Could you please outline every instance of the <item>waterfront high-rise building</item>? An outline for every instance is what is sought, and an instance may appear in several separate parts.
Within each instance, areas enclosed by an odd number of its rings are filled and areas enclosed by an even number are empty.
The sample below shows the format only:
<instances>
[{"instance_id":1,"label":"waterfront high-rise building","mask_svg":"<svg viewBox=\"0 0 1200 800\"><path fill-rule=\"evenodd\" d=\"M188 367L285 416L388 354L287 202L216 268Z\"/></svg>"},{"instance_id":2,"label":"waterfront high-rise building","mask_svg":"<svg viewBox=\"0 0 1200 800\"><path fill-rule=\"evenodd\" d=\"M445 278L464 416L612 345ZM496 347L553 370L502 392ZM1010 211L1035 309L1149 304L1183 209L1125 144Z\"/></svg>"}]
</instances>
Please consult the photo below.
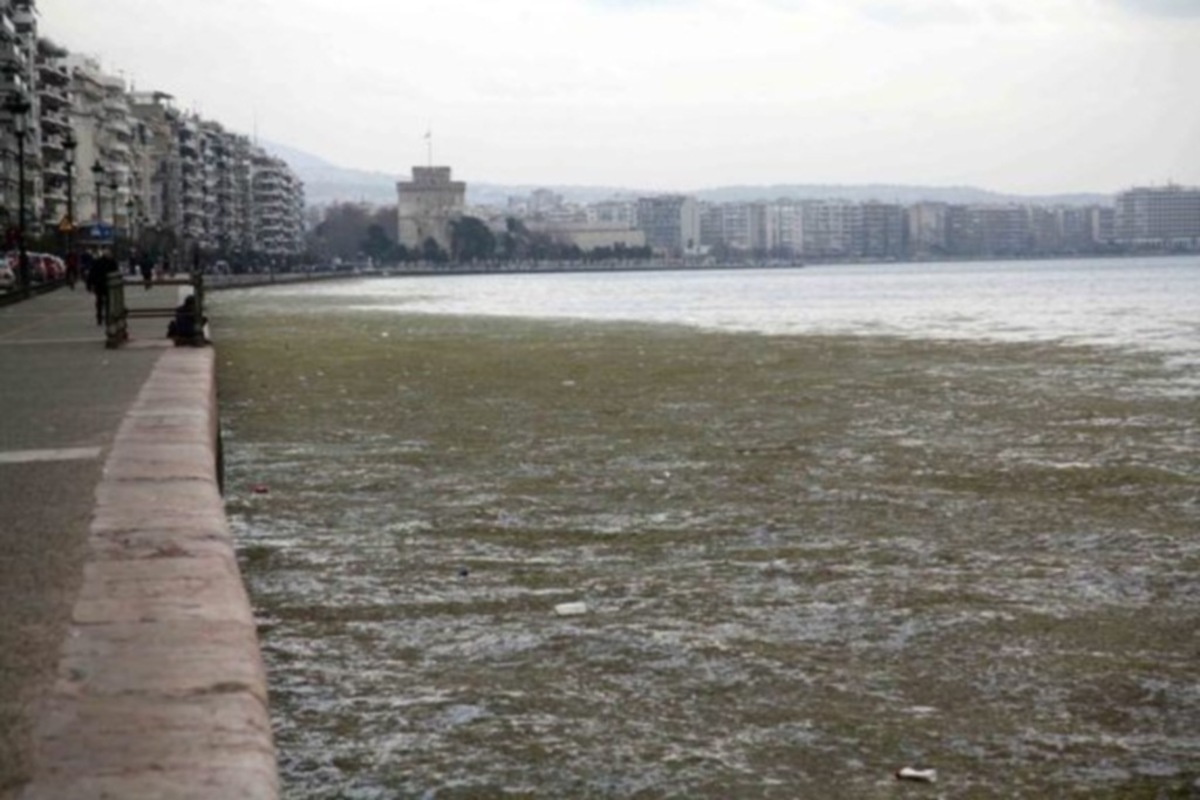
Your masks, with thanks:
<instances>
[{"instance_id":1,"label":"waterfront high-rise building","mask_svg":"<svg viewBox=\"0 0 1200 800\"><path fill-rule=\"evenodd\" d=\"M40 39L37 50L37 90L40 112L38 120L41 134L41 185L42 201L39 219L43 230L55 230L68 219L68 211L77 217L74 207L68 209L68 182L72 183L76 169L74 148L67 146L74 138L71 115L70 73L66 63L67 51L46 39Z\"/></svg>"},{"instance_id":2,"label":"waterfront high-rise building","mask_svg":"<svg viewBox=\"0 0 1200 800\"><path fill-rule=\"evenodd\" d=\"M277 159L272 159L245 136L230 133L217 123L177 111L165 92L132 92L122 77L103 71L97 59L78 55L39 35L35 0L0 0L0 99L4 100L0 121L0 229L11 236L17 226L20 205L18 149L24 148L24 201L27 241L44 234L43 245L50 246L52 231L66 232L69 200L74 223L88 231L79 238L110 229L122 252L142 247L190 267L230 256L253 262L255 256L294 256L303 252L303 187L293 171ZM256 195L252 186L253 167L265 160L270 176L261 180L274 185ZM256 197L264 198L270 208L256 208Z\"/></svg>"},{"instance_id":3,"label":"waterfront high-rise building","mask_svg":"<svg viewBox=\"0 0 1200 800\"><path fill-rule=\"evenodd\" d=\"M933 258L943 256L948 252L947 219L947 204L938 202L920 202L907 207L909 255L919 259Z\"/></svg>"},{"instance_id":4,"label":"waterfront high-rise building","mask_svg":"<svg viewBox=\"0 0 1200 800\"><path fill-rule=\"evenodd\" d=\"M284 160L268 155L259 148L252 152L252 188L254 203L254 234L258 250L272 260L280 260L301 250L303 242L303 186Z\"/></svg>"},{"instance_id":5,"label":"waterfront high-rise building","mask_svg":"<svg viewBox=\"0 0 1200 800\"><path fill-rule=\"evenodd\" d=\"M854 255L856 242L861 235L862 211L858 204L842 200L804 201L802 208L803 252L808 256L819 258L842 258Z\"/></svg>"},{"instance_id":6,"label":"waterfront high-rise building","mask_svg":"<svg viewBox=\"0 0 1200 800\"><path fill-rule=\"evenodd\" d=\"M792 257L803 254L803 206L795 201L780 201L771 205L769 209L770 218L768 228L771 237L769 248L772 253L779 256Z\"/></svg>"},{"instance_id":7,"label":"waterfront high-rise building","mask_svg":"<svg viewBox=\"0 0 1200 800\"><path fill-rule=\"evenodd\" d=\"M1117 194L1115 208L1115 236L1118 243L1134 249L1147 248L1157 249L1200 250L1200 188L1179 186L1173 184L1163 187L1137 187Z\"/></svg>"},{"instance_id":8,"label":"waterfront high-rise building","mask_svg":"<svg viewBox=\"0 0 1200 800\"><path fill-rule=\"evenodd\" d=\"M645 233L646 244L659 254L675 257L696 252L700 244L700 209L694 198L678 195L659 196L639 198L637 210L637 227Z\"/></svg>"},{"instance_id":9,"label":"waterfront high-rise building","mask_svg":"<svg viewBox=\"0 0 1200 800\"><path fill-rule=\"evenodd\" d=\"M21 170L20 152L24 152L24 204L26 231L35 228L40 200L38 189L41 185L38 112L39 108L35 80L36 32L36 13L31 0L0 0L0 99L3 103L0 112L0 225L5 234L11 234L20 223L21 205Z\"/></svg>"},{"instance_id":10,"label":"waterfront high-rise building","mask_svg":"<svg viewBox=\"0 0 1200 800\"><path fill-rule=\"evenodd\" d=\"M906 257L908 246L908 234L907 217L904 208L898 204L871 201L861 204L861 238L853 248L856 256L873 260L898 260Z\"/></svg>"}]
</instances>

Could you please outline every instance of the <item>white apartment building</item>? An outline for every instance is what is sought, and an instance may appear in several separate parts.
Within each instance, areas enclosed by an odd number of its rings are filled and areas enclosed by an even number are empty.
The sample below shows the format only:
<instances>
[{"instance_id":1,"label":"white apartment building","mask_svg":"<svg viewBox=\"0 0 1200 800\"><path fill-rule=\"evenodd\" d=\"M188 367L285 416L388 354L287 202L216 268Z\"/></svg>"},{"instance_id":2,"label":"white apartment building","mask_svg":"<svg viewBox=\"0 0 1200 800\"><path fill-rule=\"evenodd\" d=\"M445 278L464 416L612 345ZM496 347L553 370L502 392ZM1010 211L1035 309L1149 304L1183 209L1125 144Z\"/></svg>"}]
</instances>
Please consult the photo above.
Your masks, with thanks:
<instances>
[{"instance_id":1,"label":"white apartment building","mask_svg":"<svg viewBox=\"0 0 1200 800\"><path fill-rule=\"evenodd\" d=\"M69 94L71 100L69 126L76 141L73 178L76 219L104 222L126 236L130 234L134 208L133 192L138 182L134 172L133 121L125 94L125 84L122 78L104 73L96 59L69 54L63 61L71 79Z\"/></svg>"},{"instance_id":2,"label":"white apartment building","mask_svg":"<svg viewBox=\"0 0 1200 800\"><path fill-rule=\"evenodd\" d=\"M180 263L199 264L220 257L297 255L303 251L303 186L286 164L268 156L245 137L227 132L216 123L176 111L165 92L130 92L123 78L105 72L96 59L74 54L39 35L35 0L0 0L0 91L5 107L0 113L0 231L12 236L18 224L21 203L19 150L24 149L24 221L28 238L65 232L72 221L88 235L97 221L112 228L117 244L148 249Z\"/></svg>"},{"instance_id":3,"label":"white apartment building","mask_svg":"<svg viewBox=\"0 0 1200 800\"><path fill-rule=\"evenodd\" d=\"M811 257L844 257L853 253L856 231L861 228L862 214L859 204L839 200L804 201L802 209L803 253Z\"/></svg>"},{"instance_id":4,"label":"white apartment building","mask_svg":"<svg viewBox=\"0 0 1200 800\"><path fill-rule=\"evenodd\" d=\"M1200 188L1170 184L1164 187L1135 187L1117 195L1115 210L1115 232L1117 242L1127 247L1142 248L1200 250Z\"/></svg>"},{"instance_id":5,"label":"white apartment building","mask_svg":"<svg viewBox=\"0 0 1200 800\"><path fill-rule=\"evenodd\" d=\"M72 221L78 217L73 200L73 188L75 173L75 151L71 120L70 72L66 64L67 51L44 39L38 43L37 67L41 138L41 182L42 204L39 217L43 230L56 230L61 223Z\"/></svg>"},{"instance_id":6,"label":"white apartment building","mask_svg":"<svg viewBox=\"0 0 1200 800\"><path fill-rule=\"evenodd\" d=\"M637 202L632 200L611 200L588 205L585 210L586 222L593 224L603 224L626 227L637 227Z\"/></svg>"},{"instance_id":7,"label":"white apartment building","mask_svg":"<svg viewBox=\"0 0 1200 800\"><path fill-rule=\"evenodd\" d=\"M271 259L281 259L300 251L303 240L303 190L299 181L284 160L270 156L257 147L251 151L251 182L253 198L253 219L252 224L256 246L259 252Z\"/></svg>"},{"instance_id":8,"label":"white apartment building","mask_svg":"<svg viewBox=\"0 0 1200 800\"><path fill-rule=\"evenodd\" d=\"M639 198L637 210L637 225L645 234L646 244L659 254L674 257L699 252L701 245L700 232L700 207L694 198L680 195L664 195Z\"/></svg>"},{"instance_id":9,"label":"white apartment building","mask_svg":"<svg viewBox=\"0 0 1200 800\"><path fill-rule=\"evenodd\" d=\"M40 135L37 121L38 107L34 87L34 62L36 43L36 20L31 2L20 0L0 0L0 85L2 105L0 109L0 226L6 235L14 231L21 221L20 152L24 151L25 197L25 224L27 232L34 227L37 216L40 155L38 148Z\"/></svg>"}]
</instances>

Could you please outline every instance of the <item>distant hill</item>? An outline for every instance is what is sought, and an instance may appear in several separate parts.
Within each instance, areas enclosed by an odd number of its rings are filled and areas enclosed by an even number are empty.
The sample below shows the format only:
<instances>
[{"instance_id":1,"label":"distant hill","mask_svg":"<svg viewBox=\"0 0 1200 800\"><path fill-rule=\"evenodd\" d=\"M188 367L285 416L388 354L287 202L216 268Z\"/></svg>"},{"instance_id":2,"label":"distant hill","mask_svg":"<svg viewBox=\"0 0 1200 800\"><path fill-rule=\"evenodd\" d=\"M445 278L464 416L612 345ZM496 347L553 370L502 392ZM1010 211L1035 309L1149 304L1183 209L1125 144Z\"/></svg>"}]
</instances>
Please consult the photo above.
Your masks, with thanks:
<instances>
[{"instance_id":1,"label":"distant hill","mask_svg":"<svg viewBox=\"0 0 1200 800\"><path fill-rule=\"evenodd\" d=\"M700 199L712 202L747 202L786 199L830 199L863 202L872 200L905 204L920 202L940 202L956 204L993 204L1016 203L1080 206L1112 203L1113 197L1109 195L1080 193L1036 196L1003 194L973 187L960 186L942 187L878 184L855 185L790 184L786 185L721 187L693 193Z\"/></svg>"},{"instance_id":2,"label":"distant hill","mask_svg":"<svg viewBox=\"0 0 1200 800\"><path fill-rule=\"evenodd\" d=\"M765 186L733 186L712 188L688 193L700 199L711 202L747 202L786 199L836 199L858 202L874 200L907 204L923 201L962 204L991 204L1018 203L1077 206L1112 203L1112 196L1100 194L1070 194L1035 196L1011 195L965 186L939 187L878 184L859 185L780 184ZM324 206L339 202L360 202L375 205L394 205L396 201L396 182L409 176L339 167L315 155L272 142L262 142L265 149L288 162L305 184L307 202L311 206ZM628 198L658 193L629 187L485 184L468 181L467 202L471 205L504 206L510 196L526 197L536 189L549 189L571 202L590 203L617 198Z\"/></svg>"}]
</instances>

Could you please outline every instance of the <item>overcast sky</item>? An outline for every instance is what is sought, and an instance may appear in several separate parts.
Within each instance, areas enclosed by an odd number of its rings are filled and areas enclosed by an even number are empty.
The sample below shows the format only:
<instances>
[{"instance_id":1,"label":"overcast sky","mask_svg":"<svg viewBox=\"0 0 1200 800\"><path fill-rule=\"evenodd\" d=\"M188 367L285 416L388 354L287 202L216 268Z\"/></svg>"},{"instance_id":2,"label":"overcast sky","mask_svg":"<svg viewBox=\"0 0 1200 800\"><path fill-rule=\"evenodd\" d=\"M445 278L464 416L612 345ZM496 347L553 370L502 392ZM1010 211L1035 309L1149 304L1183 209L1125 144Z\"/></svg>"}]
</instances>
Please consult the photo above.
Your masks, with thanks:
<instances>
[{"instance_id":1,"label":"overcast sky","mask_svg":"<svg viewBox=\"0 0 1200 800\"><path fill-rule=\"evenodd\" d=\"M310 152L336 164L403 175L427 159L424 133L432 127L435 162L453 166L457 179L494 183L599 185L683 191L735 184L804 183L897 183L975 186L1014 193L1109 192L1144 184L1200 182L1200 0L139 0L38 0L42 33L72 50L98 56L106 70L123 73L141 89L158 89L230 128Z\"/></svg>"}]
</instances>

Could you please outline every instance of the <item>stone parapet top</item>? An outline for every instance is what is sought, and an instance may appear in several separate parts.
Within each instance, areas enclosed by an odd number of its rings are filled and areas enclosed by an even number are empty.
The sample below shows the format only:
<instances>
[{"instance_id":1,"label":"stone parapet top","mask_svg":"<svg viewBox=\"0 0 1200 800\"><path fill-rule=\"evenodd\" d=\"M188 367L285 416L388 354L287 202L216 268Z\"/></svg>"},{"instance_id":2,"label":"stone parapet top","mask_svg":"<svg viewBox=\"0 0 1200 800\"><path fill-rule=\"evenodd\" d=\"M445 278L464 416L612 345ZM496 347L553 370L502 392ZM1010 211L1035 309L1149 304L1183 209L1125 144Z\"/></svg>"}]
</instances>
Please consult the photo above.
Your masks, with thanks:
<instances>
[{"instance_id":1,"label":"stone parapet top","mask_svg":"<svg viewBox=\"0 0 1200 800\"><path fill-rule=\"evenodd\" d=\"M96 508L89 535L89 556L53 687L36 724L35 779L18 793L20 800L119 798L123 800L230 797L275 800L280 790L268 712L266 681L250 605L237 566L232 539L217 486L214 354L212 348L176 348L165 351L117 434L96 493Z\"/></svg>"}]
</instances>

